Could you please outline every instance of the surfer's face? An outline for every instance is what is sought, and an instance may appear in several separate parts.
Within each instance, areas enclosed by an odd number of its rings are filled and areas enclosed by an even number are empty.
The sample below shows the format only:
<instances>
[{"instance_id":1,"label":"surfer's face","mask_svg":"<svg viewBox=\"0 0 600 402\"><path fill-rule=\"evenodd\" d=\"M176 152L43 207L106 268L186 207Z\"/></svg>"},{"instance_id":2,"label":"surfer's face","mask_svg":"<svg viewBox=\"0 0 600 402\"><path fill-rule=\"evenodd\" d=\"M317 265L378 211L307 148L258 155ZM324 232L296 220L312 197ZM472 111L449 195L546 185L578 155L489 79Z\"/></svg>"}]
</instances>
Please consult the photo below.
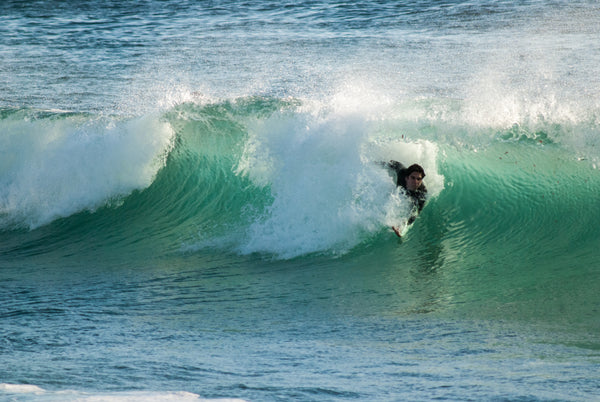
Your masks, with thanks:
<instances>
[{"instance_id":1,"label":"surfer's face","mask_svg":"<svg viewBox=\"0 0 600 402\"><path fill-rule=\"evenodd\" d=\"M422 183L423 177L420 172L412 172L406 179L406 188L411 191L415 191Z\"/></svg>"}]
</instances>

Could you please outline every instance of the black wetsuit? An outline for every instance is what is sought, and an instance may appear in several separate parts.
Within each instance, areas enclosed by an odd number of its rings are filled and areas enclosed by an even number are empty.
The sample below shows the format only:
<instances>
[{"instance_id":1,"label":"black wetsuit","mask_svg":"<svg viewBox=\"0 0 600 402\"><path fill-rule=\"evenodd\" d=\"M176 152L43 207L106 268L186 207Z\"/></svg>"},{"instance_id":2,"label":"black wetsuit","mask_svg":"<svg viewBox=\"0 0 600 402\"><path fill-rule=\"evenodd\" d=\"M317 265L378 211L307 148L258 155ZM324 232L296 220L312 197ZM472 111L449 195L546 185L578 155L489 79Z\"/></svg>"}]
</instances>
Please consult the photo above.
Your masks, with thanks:
<instances>
[{"instance_id":1,"label":"black wetsuit","mask_svg":"<svg viewBox=\"0 0 600 402\"><path fill-rule=\"evenodd\" d=\"M426 201L427 189L423 183L415 190L408 190L406 187L406 178L408 175L408 169L401 163L393 160L385 165L396 173L396 182L397 186L402 187L405 193L413 204L413 213L409 219L407 224L412 224L415 220L418 213L420 213L424 206Z\"/></svg>"}]
</instances>

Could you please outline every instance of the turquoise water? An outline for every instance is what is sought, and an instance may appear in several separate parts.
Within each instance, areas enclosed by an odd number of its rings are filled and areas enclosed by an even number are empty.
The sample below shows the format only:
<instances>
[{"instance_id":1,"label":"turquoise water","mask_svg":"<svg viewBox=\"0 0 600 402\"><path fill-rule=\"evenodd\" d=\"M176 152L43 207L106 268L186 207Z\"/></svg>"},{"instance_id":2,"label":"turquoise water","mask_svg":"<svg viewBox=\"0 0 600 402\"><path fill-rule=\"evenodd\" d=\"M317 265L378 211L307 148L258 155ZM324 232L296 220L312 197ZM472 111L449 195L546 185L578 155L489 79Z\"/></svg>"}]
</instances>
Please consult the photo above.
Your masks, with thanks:
<instances>
[{"instance_id":1,"label":"turquoise water","mask_svg":"<svg viewBox=\"0 0 600 402\"><path fill-rule=\"evenodd\" d=\"M593 400L598 394L600 357L599 148L600 50L597 45L600 9L594 2L323 2L5 2L0 17L0 270L0 400L105 400L118 401L232 399L251 400ZM424 165L430 199L406 237L398 239L389 228L409 216L409 206L379 162L392 159Z\"/></svg>"}]
</instances>

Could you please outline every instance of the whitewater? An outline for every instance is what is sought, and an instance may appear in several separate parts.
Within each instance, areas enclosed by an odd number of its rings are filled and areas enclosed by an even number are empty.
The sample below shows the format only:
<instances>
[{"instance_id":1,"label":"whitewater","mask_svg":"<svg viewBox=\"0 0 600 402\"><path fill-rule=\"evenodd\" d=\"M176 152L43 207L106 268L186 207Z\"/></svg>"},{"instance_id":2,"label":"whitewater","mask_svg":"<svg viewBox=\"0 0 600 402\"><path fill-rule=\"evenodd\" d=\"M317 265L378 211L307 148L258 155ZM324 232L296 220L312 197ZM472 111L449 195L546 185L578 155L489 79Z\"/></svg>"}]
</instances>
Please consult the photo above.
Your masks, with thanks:
<instances>
[{"instance_id":1,"label":"whitewater","mask_svg":"<svg viewBox=\"0 0 600 402\"><path fill-rule=\"evenodd\" d=\"M292 2L220 1L47 2L7 0L0 10L0 399L12 401L96 401L457 400L589 401L600 396L600 251L600 46L600 7L593 1ZM427 205L401 240L390 229L410 216L412 207L381 162L420 163L426 171Z\"/></svg>"}]
</instances>

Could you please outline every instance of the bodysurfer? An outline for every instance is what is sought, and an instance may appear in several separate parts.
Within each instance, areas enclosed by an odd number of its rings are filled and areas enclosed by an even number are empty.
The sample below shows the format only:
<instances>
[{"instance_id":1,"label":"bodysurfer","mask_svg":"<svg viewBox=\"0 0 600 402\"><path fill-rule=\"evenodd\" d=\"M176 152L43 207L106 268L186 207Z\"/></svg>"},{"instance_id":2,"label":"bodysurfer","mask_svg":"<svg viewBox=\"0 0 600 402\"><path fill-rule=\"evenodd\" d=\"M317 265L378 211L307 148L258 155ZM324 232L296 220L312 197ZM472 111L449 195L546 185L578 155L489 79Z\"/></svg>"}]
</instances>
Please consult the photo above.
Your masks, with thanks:
<instances>
[{"instance_id":1,"label":"bodysurfer","mask_svg":"<svg viewBox=\"0 0 600 402\"><path fill-rule=\"evenodd\" d=\"M424 207L426 200L427 189L423 182L423 178L425 177L425 171L420 165L414 164L406 168L402 163L392 160L384 165L396 173L396 185L403 188L405 193L413 205L411 215L407 222L407 225L411 225ZM400 238L401 235L401 229L396 226L391 227Z\"/></svg>"}]
</instances>

